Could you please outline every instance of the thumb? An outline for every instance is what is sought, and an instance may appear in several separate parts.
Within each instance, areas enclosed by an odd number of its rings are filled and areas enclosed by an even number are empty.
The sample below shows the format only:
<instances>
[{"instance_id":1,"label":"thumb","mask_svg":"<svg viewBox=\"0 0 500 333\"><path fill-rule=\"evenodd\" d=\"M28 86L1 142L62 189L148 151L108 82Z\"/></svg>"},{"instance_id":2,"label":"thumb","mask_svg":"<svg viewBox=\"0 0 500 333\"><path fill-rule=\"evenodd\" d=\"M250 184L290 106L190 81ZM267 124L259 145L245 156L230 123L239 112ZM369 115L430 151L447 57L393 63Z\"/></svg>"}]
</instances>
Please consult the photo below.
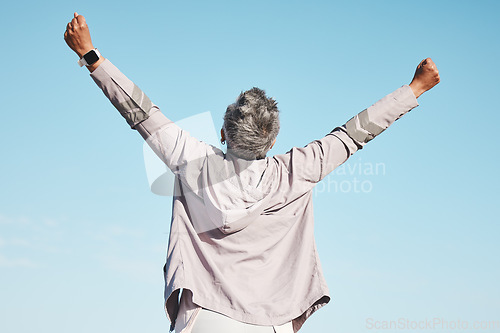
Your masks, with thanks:
<instances>
[{"instance_id":1,"label":"thumb","mask_svg":"<svg viewBox=\"0 0 500 333\"><path fill-rule=\"evenodd\" d=\"M86 23L85 19L83 15L79 15L77 14L78 16L76 18L78 23L80 24L84 24Z\"/></svg>"}]
</instances>

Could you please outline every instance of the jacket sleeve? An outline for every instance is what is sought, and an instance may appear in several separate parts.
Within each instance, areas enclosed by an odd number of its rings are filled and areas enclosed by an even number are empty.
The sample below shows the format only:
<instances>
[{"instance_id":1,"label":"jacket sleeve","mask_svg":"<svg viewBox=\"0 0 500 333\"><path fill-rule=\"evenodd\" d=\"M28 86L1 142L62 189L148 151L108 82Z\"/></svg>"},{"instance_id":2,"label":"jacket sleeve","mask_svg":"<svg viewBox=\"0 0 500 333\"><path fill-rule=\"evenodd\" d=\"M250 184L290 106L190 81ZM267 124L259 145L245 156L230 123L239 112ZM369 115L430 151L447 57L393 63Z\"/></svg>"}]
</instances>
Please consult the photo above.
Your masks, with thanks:
<instances>
[{"instance_id":1,"label":"jacket sleeve","mask_svg":"<svg viewBox=\"0 0 500 333\"><path fill-rule=\"evenodd\" d=\"M419 105L409 85L405 85L381 99L371 106L354 116L342 126L337 127L320 140L316 140L301 148L295 147L285 154L273 156L275 160L285 168L288 174L289 182L308 183L312 186L346 161L349 157L390 126L394 122L412 109Z\"/></svg>"},{"instance_id":2,"label":"jacket sleeve","mask_svg":"<svg viewBox=\"0 0 500 333\"><path fill-rule=\"evenodd\" d=\"M125 119L131 128L138 131L157 155L175 174L186 174L186 167L189 161L189 172L195 174L199 172L206 157L215 148L192 137L164 115L160 110L141 90L106 58L90 75L95 82L102 90L105 95Z\"/></svg>"}]
</instances>

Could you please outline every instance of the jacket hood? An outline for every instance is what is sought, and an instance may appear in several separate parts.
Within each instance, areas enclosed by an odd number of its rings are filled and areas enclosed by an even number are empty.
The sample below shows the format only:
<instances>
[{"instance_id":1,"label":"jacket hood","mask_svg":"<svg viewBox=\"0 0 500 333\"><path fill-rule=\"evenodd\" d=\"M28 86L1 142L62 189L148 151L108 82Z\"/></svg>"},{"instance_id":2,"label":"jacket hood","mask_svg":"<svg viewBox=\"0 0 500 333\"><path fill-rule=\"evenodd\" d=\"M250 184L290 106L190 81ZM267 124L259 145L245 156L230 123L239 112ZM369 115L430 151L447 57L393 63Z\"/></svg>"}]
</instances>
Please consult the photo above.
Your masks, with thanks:
<instances>
[{"instance_id":1,"label":"jacket hood","mask_svg":"<svg viewBox=\"0 0 500 333\"><path fill-rule=\"evenodd\" d=\"M229 152L223 155L215 154L206 159L201 176L203 202L212 224L226 234L234 233L246 227L259 215L265 210L269 201L272 183L267 166L269 162L268 158L253 160L244 160Z\"/></svg>"}]
</instances>

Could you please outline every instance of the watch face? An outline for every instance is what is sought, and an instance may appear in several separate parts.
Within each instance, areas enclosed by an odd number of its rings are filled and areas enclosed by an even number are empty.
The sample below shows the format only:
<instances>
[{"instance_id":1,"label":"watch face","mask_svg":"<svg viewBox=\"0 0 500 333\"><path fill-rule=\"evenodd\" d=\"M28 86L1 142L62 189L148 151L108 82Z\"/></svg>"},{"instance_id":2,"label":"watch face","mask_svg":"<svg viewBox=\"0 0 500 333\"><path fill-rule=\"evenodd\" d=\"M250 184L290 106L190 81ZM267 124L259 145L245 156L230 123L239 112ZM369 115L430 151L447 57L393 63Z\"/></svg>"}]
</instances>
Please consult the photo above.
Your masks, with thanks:
<instances>
[{"instance_id":1,"label":"watch face","mask_svg":"<svg viewBox=\"0 0 500 333\"><path fill-rule=\"evenodd\" d=\"M83 56L83 57L89 66L90 65L98 61L99 59L99 58L95 50L91 50Z\"/></svg>"}]
</instances>

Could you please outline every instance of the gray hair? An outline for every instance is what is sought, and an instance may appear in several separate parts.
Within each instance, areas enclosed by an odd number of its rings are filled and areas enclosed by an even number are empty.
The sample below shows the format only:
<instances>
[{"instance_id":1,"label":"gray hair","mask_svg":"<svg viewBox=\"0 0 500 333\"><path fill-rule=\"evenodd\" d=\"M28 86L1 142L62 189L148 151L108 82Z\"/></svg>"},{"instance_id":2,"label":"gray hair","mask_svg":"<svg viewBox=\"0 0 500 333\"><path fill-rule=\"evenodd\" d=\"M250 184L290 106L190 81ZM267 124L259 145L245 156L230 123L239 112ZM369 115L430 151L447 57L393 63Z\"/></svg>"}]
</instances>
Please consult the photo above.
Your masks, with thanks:
<instances>
[{"instance_id":1,"label":"gray hair","mask_svg":"<svg viewBox=\"0 0 500 333\"><path fill-rule=\"evenodd\" d=\"M266 154L269 150L278 134L280 128L279 117L279 111L277 107L277 102L272 98L267 97L264 90L254 87L252 89L242 92L234 103L228 106L224 116L224 122L223 129L227 141L228 149L238 156L249 160L265 158Z\"/></svg>"}]
</instances>

